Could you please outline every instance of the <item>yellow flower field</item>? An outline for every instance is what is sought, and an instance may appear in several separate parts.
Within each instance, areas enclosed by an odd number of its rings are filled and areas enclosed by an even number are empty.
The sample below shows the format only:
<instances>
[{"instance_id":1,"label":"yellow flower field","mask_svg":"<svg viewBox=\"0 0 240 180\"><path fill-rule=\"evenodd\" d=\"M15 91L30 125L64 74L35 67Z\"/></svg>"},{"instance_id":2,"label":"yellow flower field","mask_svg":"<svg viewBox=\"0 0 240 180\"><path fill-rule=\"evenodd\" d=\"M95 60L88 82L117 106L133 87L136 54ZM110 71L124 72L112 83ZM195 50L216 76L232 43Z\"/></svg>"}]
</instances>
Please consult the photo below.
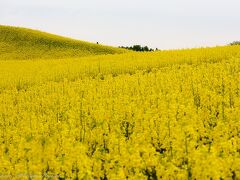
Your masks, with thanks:
<instances>
[{"instance_id":1,"label":"yellow flower field","mask_svg":"<svg viewBox=\"0 0 240 180\"><path fill-rule=\"evenodd\" d=\"M240 46L223 47L143 53L128 53L116 55L102 55L91 57L73 58L58 60L51 59L39 60L0 60L0 175L5 178L28 179L53 179L57 178L74 179L234 179L240 179Z\"/></svg>"}]
</instances>

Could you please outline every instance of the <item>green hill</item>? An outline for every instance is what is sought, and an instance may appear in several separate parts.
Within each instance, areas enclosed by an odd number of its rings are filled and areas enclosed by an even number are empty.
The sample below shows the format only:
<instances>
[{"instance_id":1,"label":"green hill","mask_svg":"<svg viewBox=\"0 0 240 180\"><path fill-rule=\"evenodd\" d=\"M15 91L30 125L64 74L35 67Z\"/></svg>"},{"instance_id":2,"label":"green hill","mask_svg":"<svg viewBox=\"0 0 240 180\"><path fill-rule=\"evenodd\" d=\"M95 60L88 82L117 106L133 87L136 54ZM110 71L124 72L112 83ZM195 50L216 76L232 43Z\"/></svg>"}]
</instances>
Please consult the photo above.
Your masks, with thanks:
<instances>
[{"instance_id":1,"label":"green hill","mask_svg":"<svg viewBox=\"0 0 240 180\"><path fill-rule=\"evenodd\" d=\"M30 29L0 25L0 60L15 59L53 59L62 58L79 57L95 55L112 54L117 54L127 52L127 51L122 49L106 46L91 43L72 39L39 31Z\"/></svg>"}]
</instances>

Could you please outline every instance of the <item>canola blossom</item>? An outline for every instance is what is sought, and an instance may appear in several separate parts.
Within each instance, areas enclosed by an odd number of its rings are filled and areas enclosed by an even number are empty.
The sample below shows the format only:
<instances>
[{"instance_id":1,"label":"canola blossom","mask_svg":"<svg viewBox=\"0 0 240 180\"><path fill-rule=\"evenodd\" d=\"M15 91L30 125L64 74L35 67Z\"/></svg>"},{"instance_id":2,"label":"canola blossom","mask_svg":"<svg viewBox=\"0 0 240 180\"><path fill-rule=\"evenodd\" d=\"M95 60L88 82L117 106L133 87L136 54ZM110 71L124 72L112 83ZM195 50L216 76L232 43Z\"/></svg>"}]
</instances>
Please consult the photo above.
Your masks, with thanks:
<instances>
[{"instance_id":1,"label":"canola blossom","mask_svg":"<svg viewBox=\"0 0 240 180\"><path fill-rule=\"evenodd\" d=\"M56 60L52 59L19 61L19 60L0 61L0 175L18 179L19 174L25 175L23 179L45 178L86 179L240 179L240 45L230 47L223 47L142 53L134 53Z\"/></svg>"}]
</instances>

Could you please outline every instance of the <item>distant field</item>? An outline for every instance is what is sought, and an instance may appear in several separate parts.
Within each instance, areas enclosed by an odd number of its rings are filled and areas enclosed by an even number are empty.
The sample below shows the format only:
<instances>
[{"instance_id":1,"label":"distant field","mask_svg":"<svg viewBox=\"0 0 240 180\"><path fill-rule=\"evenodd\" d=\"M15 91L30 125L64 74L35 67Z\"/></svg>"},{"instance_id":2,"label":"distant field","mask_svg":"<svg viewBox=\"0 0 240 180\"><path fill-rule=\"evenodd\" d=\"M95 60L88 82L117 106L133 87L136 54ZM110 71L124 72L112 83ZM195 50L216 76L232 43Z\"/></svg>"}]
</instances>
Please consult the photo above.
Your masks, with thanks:
<instances>
[{"instance_id":1,"label":"distant field","mask_svg":"<svg viewBox=\"0 0 240 180\"><path fill-rule=\"evenodd\" d=\"M64 59L62 58L78 57L94 55L112 54L116 54L126 52L126 50L100 45L95 44L63 37L43 32L29 29L23 28L4 26L0 26L0 59L4 60L15 59L21 59L19 60L28 59L48 59L59 58Z\"/></svg>"},{"instance_id":2,"label":"distant field","mask_svg":"<svg viewBox=\"0 0 240 180\"><path fill-rule=\"evenodd\" d=\"M129 52L114 48L87 44L94 50L96 57L89 50L84 56L90 53L91 57L71 56L68 50L61 52L57 48L47 55L38 56L39 50L31 50L32 54L27 52L18 54L18 50L27 46L24 42L16 48L11 45L4 50L0 49L0 174L10 178L17 177L21 174L27 178L33 176L72 179L170 179L240 179L240 46L235 46L141 53Z\"/></svg>"}]
</instances>

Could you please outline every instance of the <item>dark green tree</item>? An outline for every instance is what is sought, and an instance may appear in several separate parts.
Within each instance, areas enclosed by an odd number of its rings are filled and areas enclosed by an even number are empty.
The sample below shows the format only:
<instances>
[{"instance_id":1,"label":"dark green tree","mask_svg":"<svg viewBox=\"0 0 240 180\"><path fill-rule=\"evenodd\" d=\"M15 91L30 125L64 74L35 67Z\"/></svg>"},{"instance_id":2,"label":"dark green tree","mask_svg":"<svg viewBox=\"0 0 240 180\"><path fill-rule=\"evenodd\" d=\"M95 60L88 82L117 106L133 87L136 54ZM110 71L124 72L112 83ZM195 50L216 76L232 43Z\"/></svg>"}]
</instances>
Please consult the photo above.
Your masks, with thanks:
<instances>
[{"instance_id":1,"label":"dark green tree","mask_svg":"<svg viewBox=\"0 0 240 180\"><path fill-rule=\"evenodd\" d=\"M240 45L240 41L235 41L229 44L229 45L233 46L234 45Z\"/></svg>"},{"instance_id":2,"label":"dark green tree","mask_svg":"<svg viewBox=\"0 0 240 180\"><path fill-rule=\"evenodd\" d=\"M128 47L121 46L118 48L122 48L135 51L145 52L150 51L154 51L154 49L148 47L148 46L134 45L129 47L127 46Z\"/></svg>"}]
</instances>

